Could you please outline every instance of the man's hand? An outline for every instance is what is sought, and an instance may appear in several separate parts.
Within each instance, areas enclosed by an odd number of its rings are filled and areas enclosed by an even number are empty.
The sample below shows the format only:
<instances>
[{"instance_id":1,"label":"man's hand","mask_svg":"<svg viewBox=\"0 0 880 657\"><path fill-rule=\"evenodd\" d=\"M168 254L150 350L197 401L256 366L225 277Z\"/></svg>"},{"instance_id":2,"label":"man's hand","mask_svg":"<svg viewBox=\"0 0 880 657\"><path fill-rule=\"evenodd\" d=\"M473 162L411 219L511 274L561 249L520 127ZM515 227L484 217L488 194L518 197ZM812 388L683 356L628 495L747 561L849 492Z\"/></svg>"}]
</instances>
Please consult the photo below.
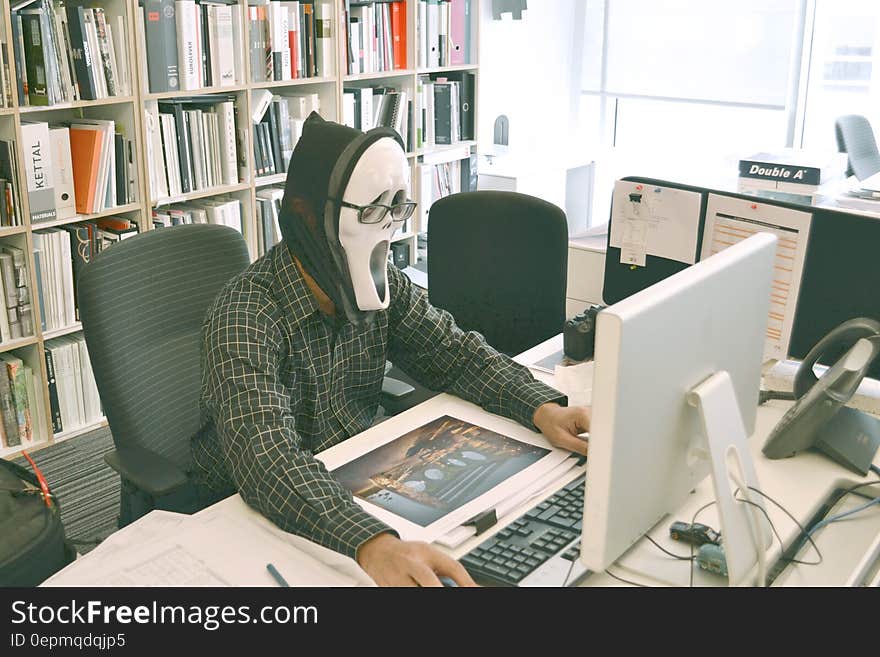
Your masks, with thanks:
<instances>
[{"instance_id":1,"label":"man's hand","mask_svg":"<svg viewBox=\"0 0 880 657\"><path fill-rule=\"evenodd\" d=\"M444 576L449 577L460 586L477 586L461 564L428 544L423 542L403 541L390 533L383 533L363 543L357 552L357 560L362 569L380 586L443 586L438 577Z\"/></svg>"},{"instance_id":2,"label":"man's hand","mask_svg":"<svg viewBox=\"0 0 880 657\"><path fill-rule=\"evenodd\" d=\"M577 435L589 431L591 416L590 409L586 407L563 407L553 402L548 402L538 407L533 416L533 423L553 446L583 455L587 454L587 441Z\"/></svg>"}]
</instances>

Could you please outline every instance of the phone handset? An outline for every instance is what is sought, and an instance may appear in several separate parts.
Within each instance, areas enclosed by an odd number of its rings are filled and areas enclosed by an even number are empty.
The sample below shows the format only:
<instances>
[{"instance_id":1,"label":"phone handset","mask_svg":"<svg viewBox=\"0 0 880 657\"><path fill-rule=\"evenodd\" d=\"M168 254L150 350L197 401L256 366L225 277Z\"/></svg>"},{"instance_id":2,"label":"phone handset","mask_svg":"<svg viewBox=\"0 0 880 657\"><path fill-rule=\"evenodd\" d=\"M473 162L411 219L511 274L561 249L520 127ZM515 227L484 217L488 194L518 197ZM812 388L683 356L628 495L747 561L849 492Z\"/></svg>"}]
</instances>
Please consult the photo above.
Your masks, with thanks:
<instances>
[{"instance_id":1,"label":"phone handset","mask_svg":"<svg viewBox=\"0 0 880 657\"><path fill-rule=\"evenodd\" d=\"M819 381L813 369L816 363L826 354L830 351L848 350L862 338L873 339L873 353L857 374L856 386L864 377L870 365L880 353L880 322L869 318L862 317L849 320L841 324L832 330L811 349L799 367L794 379L793 386L794 396L798 399L802 397Z\"/></svg>"}]
</instances>

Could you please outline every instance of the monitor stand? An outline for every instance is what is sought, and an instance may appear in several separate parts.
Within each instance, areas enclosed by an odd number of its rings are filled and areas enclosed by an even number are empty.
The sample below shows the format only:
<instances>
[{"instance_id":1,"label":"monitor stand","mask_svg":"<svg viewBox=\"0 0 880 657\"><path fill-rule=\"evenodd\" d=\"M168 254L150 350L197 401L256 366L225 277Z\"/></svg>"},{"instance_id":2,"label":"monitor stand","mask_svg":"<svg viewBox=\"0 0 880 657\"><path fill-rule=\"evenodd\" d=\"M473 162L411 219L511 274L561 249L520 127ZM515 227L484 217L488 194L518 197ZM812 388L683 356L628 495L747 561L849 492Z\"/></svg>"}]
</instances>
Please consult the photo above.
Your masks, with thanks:
<instances>
[{"instance_id":1,"label":"monitor stand","mask_svg":"<svg viewBox=\"0 0 880 657\"><path fill-rule=\"evenodd\" d=\"M702 445L692 445L690 457L709 458L714 491L721 528L722 542L730 586L763 585L766 575L763 558L759 558L759 551L765 554L772 540L769 523L763 511L764 507L762 496L748 489L760 490L751 455L748 449L746 433L730 376L725 370L714 374L695 387L688 396L688 402L699 410L702 419L705 440Z\"/></svg>"}]
</instances>

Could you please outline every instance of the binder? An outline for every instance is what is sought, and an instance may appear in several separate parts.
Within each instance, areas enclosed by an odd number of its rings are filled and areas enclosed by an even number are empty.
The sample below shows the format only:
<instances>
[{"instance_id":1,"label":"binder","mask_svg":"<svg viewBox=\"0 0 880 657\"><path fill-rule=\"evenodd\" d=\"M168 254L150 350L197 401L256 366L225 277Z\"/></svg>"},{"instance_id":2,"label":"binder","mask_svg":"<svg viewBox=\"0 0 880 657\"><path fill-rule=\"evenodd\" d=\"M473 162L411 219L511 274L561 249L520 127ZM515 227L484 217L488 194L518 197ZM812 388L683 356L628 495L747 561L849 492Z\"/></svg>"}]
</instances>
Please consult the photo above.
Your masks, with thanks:
<instances>
[{"instance_id":1,"label":"binder","mask_svg":"<svg viewBox=\"0 0 880 657\"><path fill-rule=\"evenodd\" d=\"M467 48L470 46L465 42L466 32L466 20L470 17L466 15L468 0L451 0L449 12L450 17L449 40L449 63L453 66L465 64L469 56Z\"/></svg>"},{"instance_id":2,"label":"binder","mask_svg":"<svg viewBox=\"0 0 880 657\"><path fill-rule=\"evenodd\" d=\"M144 0L145 37L146 49L150 54L147 58L149 85L150 92L155 93L179 90L179 80L175 0Z\"/></svg>"},{"instance_id":3,"label":"binder","mask_svg":"<svg viewBox=\"0 0 880 657\"><path fill-rule=\"evenodd\" d=\"M73 176L73 168L71 156L69 127L51 127L49 131L52 150L52 159L55 177L54 186L54 198L57 218L62 219L76 216L76 206Z\"/></svg>"}]
</instances>

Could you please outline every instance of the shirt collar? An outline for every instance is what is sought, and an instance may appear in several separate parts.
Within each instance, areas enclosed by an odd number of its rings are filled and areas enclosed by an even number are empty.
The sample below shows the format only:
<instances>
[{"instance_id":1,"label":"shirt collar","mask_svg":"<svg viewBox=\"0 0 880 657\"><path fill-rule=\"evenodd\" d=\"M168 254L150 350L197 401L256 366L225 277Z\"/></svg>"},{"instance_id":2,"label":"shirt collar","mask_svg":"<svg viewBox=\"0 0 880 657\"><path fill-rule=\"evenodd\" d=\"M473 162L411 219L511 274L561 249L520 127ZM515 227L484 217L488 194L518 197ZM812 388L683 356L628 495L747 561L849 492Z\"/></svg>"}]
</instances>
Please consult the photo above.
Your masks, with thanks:
<instances>
[{"instance_id":1,"label":"shirt collar","mask_svg":"<svg viewBox=\"0 0 880 657\"><path fill-rule=\"evenodd\" d=\"M273 254L275 277L277 284L275 292L285 314L291 322L297 323L319 311L317 302L311 292L296 265L285 241L281 242L273 248Z\"/></svg>"}]
</instances>

